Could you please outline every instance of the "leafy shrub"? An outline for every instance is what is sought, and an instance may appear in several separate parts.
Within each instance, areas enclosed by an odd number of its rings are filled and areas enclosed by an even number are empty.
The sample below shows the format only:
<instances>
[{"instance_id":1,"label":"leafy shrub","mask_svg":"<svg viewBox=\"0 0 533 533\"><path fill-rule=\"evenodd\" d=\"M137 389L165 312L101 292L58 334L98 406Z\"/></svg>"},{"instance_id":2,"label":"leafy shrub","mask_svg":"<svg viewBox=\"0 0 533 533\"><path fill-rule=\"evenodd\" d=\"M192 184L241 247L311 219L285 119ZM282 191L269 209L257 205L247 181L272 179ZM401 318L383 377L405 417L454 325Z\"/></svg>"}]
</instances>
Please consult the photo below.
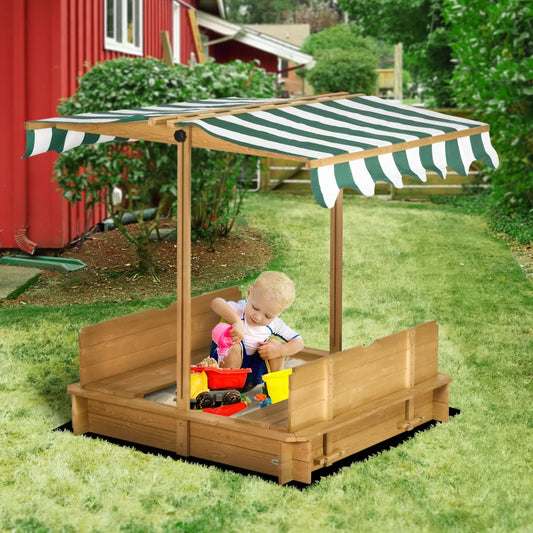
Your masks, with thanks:
<instances>
[{"instance_id":1,"label":"leafy shrub","mask_svg":"<svg viewBox=\"0 0 533 533\"><path fill-rule=\"evenodd\" d=\"M377 70L379 60L376 42L372 39L361 36L354 25L341 24L308 36L301 50L312 55L316 61L316 66L308 72L304 73L306 78L317 93L328 92L347 91L351 93L361 93L370 94L376 90Z\"/></svg>"},{"instance_id":2,"label":"leafy shrub","mask_svg":"<svg viewBox=\"0 0 533 533\"><path fill-rule=\"evenodd\" d=\"M317 56L317 64L307 75L307 79L317 93L347 91L352 94L356 93L371 94L375 91L377 78L377 58L365 50L354 50L332 49L321 52Z\"/></svg>"},{"instance_id":3,"label":"leafy shrub","mask_svg":"<svg viewBox=\"0 0 533 533\"><path fill-rule=\"evenodd\" d=\"M520 0L505 0L490 3L480 0L453 0L446 4L445 15L451 27L450 32L456 43L452 48L457 59L457 66L453 74L452 85L458 102L464 107L472 107L480 117L491 125L491 136L494 146L500 157L500 167L490 173L496 210L500 213L528 215L533 208L533 137L531 127L533 116L533 39L530 32L533 21L533 14L530 3Z\"/></svg>"},{"instance_id":4,"label":"leafy shrub","mask_svg":"<svg viewBox=\"0 0 533 533\"><path fill-rule=\"evenodd\" d=\"M100 201L106 202L116 226L136 247L142 270L153 270L152 246L148 235L159 227L161 217L169 211L176 200L176 146L150 142L139 141L134 143L109 143L88 147L84 146L61 154L56 165L57 181L65 197L75 203L85 198L87 210ZM65 115L157 105L187 100L229 97L271 97L275 94L274 77L252 63L237 61L220 65L209 60L205 65L194 64L189 67L181 65L168 66L153 58L143 59L118 58L95 66L80 79L77 92L58 106L58 112ZM237 176L241 173L242 157L211 151L202 157L197 150L193 156L203 161L192 165L192 189L193 207L200 215L194 218L195 236L205 236L204 221L221 218L227 221L222 225L208 225L207 232L210 239L230 230L240 204L232 204L232 199L237 189ZM134 235L121 221L125 212L133 213L138 223L139 233ZM114 186L123 190L124 200L118 207L112 205L112 193ZM153 220L145 220L144 211L153 205L156 209Z\"/></svg>"}]
</instances>

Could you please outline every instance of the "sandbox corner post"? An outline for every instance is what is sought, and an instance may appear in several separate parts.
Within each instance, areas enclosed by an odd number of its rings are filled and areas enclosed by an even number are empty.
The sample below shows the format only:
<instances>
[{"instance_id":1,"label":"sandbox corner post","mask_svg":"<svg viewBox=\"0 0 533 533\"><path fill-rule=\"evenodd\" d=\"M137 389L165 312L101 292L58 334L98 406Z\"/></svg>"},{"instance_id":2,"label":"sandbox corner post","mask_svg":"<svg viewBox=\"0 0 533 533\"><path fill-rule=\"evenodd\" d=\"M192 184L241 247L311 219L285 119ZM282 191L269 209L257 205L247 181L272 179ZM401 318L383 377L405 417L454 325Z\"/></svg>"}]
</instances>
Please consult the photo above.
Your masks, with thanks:
<instances>
[{"instance_id":1,"label":"sandbox corner post","mask_svg":"<svg viewBox=\"0 0 533 533\"><path fill-rule=\"evenodd\" d=\"M176 353L177 363L177 409L189 411L190 393L191 328L191 270L190 266L191 244L191 169L192 139L191 128L187 127L176 132L175 136L177 143L177 260L177 347Z\"/></svg>"}]
</instances>

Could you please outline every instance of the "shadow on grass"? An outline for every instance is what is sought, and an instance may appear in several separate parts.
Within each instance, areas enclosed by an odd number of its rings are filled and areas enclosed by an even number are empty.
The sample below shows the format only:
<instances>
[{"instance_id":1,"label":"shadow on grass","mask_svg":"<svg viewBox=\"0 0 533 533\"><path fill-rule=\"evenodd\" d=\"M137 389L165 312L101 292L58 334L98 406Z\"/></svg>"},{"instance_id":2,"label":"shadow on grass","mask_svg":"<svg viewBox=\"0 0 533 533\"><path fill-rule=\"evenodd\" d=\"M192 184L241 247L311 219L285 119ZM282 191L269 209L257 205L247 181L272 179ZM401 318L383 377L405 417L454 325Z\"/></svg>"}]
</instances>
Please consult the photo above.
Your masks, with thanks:
<instances>
[{"instance_id":1,"label":"shadow on grass","mask_svg":"<svg viewBox=\"0 0 533 533\"><path fill-rule=\"evenodd\" d=\"M415 437L419 433L427 430L437 425L438 421L433 420L423 424L411 431L407 431L336 462L330 466L313 471L311 485L318 483L321 479L330 476L355 463L363 461L372 456L393 448ZM183 457L173 452L134 443L93 433L86 433L82 436L102 440L119 446L128 447L143 453L160 456L203 466L214 466L223 471L230 471L245 476L254 476L277 483L277 477L263 474L239 468L193 457ZM310 486L301 482L291 481L284 486L293 487L302 490ZM71 421L54 429L53 431L65 431L72 432L72 424ZM449 407L449 417L455 416L461 412L458 408Z\"/></svg>"}]
</instances>

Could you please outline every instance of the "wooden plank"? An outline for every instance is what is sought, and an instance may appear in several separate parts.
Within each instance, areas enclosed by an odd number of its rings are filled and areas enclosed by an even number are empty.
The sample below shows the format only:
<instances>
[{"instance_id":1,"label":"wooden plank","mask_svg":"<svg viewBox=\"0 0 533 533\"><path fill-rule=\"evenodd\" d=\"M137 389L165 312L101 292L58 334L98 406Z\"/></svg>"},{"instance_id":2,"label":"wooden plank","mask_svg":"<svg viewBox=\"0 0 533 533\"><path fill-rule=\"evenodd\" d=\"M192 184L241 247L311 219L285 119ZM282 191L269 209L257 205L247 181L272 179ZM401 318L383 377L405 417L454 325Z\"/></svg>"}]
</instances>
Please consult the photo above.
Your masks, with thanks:
<instances>
[{"instance_id":1,"label":"wooden plank","mask_svg":"<svg viewBox=\"0 0 533 533\"><path fill-rule=\"evenodd\" d=\"M165 414L138 409L131 407L116 404L108 401L92 400L88 400L88 411L89 415L96 415L122 421L129 423L141 425L146 427L146 432L149 428L162 429L171 432L175 432L176 422L176 418L165 416Z\"/></svg>"},{"instance_id":2,"label":"wooden plank","mask_svg":"<svg viewBox=\"0 0 533 533\"><path fill-rule=\"evenodd\" d=\"M173 58L172 48L170 40L169 33L167 30L161 30L160 33L160 39L162 47L163 55L163 62L172 67L174 63Z\"/></svg>"},{"instance_id":3,"label":"wooden plank","mask_svg":"<svg viewBox=\"0 0 533 533\"><path fill-rule=\"evenodd\" d=\"M290 383L288 406L288 427L290 431L294 431L303 427L307 424L312 424L327 418L328 382L327 378L328 374L328 358L323 358L294 368L290 378Z\"/></svg>"},{"instance_id":4,"label":"wooden plank","mask_svg":"<svg viewBox=\"0 0 533 533\"><path fill-rule=\"evenodd\" d=\"M341 374L355 368L368 364L372 365L377 361L396 354L398 358L403 358L405 353L405 339L406 331L402 332L378 339L368 346L364 347L361 346L353 348L334 354L333 358L335 369L335 374Z\"/></svg>"},{"instance_id":5,"label":"wooden plank","mask_svg":"<svg viewBox=\"0 0 533 533\"><path fill-rule=\"evenodd\" d=\"M395 381L404 379L405 365L401 352L397 352L385 356L375 360L360 364L355 360L353 361L354 367L340 372L334 372L333 381L333 385L336 396L347 392L354 388L354 386L369 385L384 378L389 377Z\"/></svg>"},{"instance_id":6,"label":"wooden plank","mask_svg":"<svg viewBox=\"0 0 533 533\"><path fill-rule=\"evenodd\" d=\"M142 398L146 394L157 391L170 386L176 384L176 361L174 357L169 359L153 363L136 369L87 384L85 387L108 394L117 395L128 398Z\"/></svg>"},{"instance_id":7,"label":"wooden plank","mask_svg":"<svg viewBox=\"0 0 533 533\"><path fill-rule=\"evenodd\" d=\"M270 475L278 477L279 473L279 450L275 453L269 453L225 443L218 443L214 446L213 441L191 436L190 441L190 455L208 460Z\"/></svg>"},{"instance_id":8,"label":"wooden plank","mask_svg":"<svg viewBox=\"0 0 533 533\"><path fill-rule=\"evenodd\" d=\"M200 65L205 63L205 55L197 22L195 9L189 7L188 13L193 40L195 46L196 56L197 61Z\"/></svg>"},{"instance_id":9,"label":"wooden plank","mask_svg":"<svg viewBox=\"0 0 533 533\"><path fill-rule=\"evenodd\" d=\"M164 309L154 309L143 311L120 317L116 317L109 320L81 328L79 339L80 348L85 348L97 344L110 341L123 336L142 330L146 330L174 322L176 314L176 305L175 303Z\"/></svg>"},{"instance_id":10,"label":"wooden plank","mask_svg":"<svg viewBox=\"0 0 533 533\"><path fill-rule=\"evenodd\" d=\"M176 442L177 440L176 450L178 454L185 457L190 455L190 421L182 419L177 421L176 430Z\"/></svg>"},{"instance_id":11,"label":"wooden plank","mask_svg":"<svg viewBox=\"0 0 533 533\"><path fill-rule=\"evenodd\" d=\"M449 383L445 385L434 390L433 395L433 411L432 413L433 419L444 422L447 422L449 419L449 390L450 388Z\"/></svg>"},{"instance_id":12,"label":"wooden plank","mask_svg":"<svg viewBox=\"0 0 533 533\"><path fill-rule=\"evenodd\" d=\"M342 350L342 283L343 271L342 267L343 259L343 192L341 190L331 211L330 216L330 316L329 349L330 353L335 353Z\"/></svg>"},{"instance_id":13,"label":"wooden plank","mask_svg":"<svg viewBox=\"0 0 533 533\"><path fill-rule=\"evenodd\" d=\"M84 398L74 395L72 395L72 421L73 431L74 435L80 435L89 431L88 406L88 400Z\"/></svg>"},{"instance_id":14,"label":"wooden plank","mask_svg":"<svg viewBox=\"0 0 533 533\"><path fill-rule=\"evenodd\" d=\"M195 296L191 301L191 311L193 315L200 314L211 310L211 303L214 298L219 297L228 300L234 300L234 301L242 299L242 295L238 286L232 286L227 288L226 288L204 293L198 296Z\"/></svg>"},{"instance_id":15,"label":"wooden plank","mask_svg":"<svg viewBox=\"0 0 533 533\"><path fill-rule=\"evenodd\" d=\"M395 373L387 375L368 383L364 382L354 386L343 394L335 394L333 404L333 416L336 417L354 408L361 407L367 404L401 391L405 390L404 383L404 374Z\"/></svg>"},{"instance_id":16,"label":"wooden plank","mask_svg":"<svg viewBox=\"0 0 533 533\"><path fill-rule=\"evenodd\" d=\"M137 331L118 336L115 339L86 347L82 351L82 358L83 362L80 361L81 366L86 368L95 365L108 362L113 359L122 359L125 355L135 359L137 353L141 354L146 351L159 346L164 346L171 342L176 342L176 331L174 323L168 323L144 330L141 326ZM170 349L168 356L173 354L174 350Z\"/></svg>"},{"instance_id":17,"label":"wooden plank","mask_svg":"<svg viewBox=\"0 0 533 533\"><path fill-rule=\"evenodd\" d=\"M295 432L309 426L325 420L324 410L325 402L319 399L318 401L306 403L306 408L295 411L289 412L289 431L293 431Z\"/></svg>"},{"instance_id":18,"label":"wooden plank","mask_svg":"<svg viewBox=\"0 0 533 533\"><path fill-rule=\"evenodd\" d=\"M172 451L176 451L176 436L175 431L169 431L145 426L99 415L89 414L90 431L95 433L124 440L129 442L133 442L160 449Z\"/></svg>"},{"instance_id":19,"label":"wooden plank","mask_svg":"<svg viewBox=\"0 0 533 533\"><path fill-rule=\"evenodd\" d=\"M127 354L120 358L105 360L98 364L85 367L80 367L80 380L83 386L89 386L93 382L112 378L121 374L134 371L145 366L172 358L175 358L175 341L158 346L145 348L143 351L132 354ZM110 351L113 351L111 346Z\"/></svg>"},{"instance_id":20,"label":"wooden plank","mask_svg":"<svg viewBox=\"0 0 533 533\"><path fill-rule=\"evenodd\" d=\"M230 116L258 111L266 111L288 107L292 107L341 99L348 97L365 96L361 94L350 95L345 92L340 92L336 93L330 93L318 95L312 95L296 97L265 102L254 103L228 108L212 109L208 109L201 111L195 111L171 117L167 117L167 123L170 128L178 125L177 122L181 120L186 121L197 119L202 119L215 118L223 116ZM153 123L157 123L157 117ZM278 153L275 157L279 157Z\"/></svg>"},{"instance_id":21,"label":"wooden plank","mask_svg":"<svg viewBox=\"0 0 533 533\"><path fill-rule=\"evenodd\" d=\"M191 421L190 432L191 437L195 437L207 441L211 441L211 445L216 448L219 442L237 447L245 447L249 449L275 455L279 455L279 441L266 438L260 438L256 435L251 434L243 428L239 430L220 427L214 427Z\"/></svg>"}]
</instances>

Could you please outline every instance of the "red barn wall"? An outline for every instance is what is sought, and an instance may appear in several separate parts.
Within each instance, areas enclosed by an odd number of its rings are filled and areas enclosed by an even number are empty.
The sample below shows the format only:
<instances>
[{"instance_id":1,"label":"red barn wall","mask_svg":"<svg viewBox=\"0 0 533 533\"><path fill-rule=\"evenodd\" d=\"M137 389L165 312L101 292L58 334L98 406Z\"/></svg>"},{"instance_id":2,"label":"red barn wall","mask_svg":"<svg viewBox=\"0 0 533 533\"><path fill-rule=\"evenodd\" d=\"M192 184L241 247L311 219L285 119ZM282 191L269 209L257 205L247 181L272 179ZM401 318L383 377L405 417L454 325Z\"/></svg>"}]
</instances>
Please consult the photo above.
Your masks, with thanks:
<instances>
[{"instance_id":1,"label":"red barn wall","mask_svg":"<svg viewBox=\"0 0 533 533\"><path fill-rule=\"evenodd\" d=\"M0 248L17 248L15 237L23 227L27 227L27 238L41 248L60 248L82 233L86 223L86 214L82 205L72 206L62 198L53 181L53 166L57 156L49 153L23 160L19 159L25 151L24 121L55 116L58 101L75 93L78 78L96 63L126 55L104 49L104 0L2 0L3 19L0 23L0 45L3 52L0 56L0 71L4 80L0 84L0 95L7 111L7 127L0 129ZM167 29L172 41L173 0L144 0L144 56L163 58L159 32ZM181 62L187 62L192 49L187 13L182 7L181 26ZM92 224L107 216L102 206L93 213Z\"/></svg>"}]
</instances>

